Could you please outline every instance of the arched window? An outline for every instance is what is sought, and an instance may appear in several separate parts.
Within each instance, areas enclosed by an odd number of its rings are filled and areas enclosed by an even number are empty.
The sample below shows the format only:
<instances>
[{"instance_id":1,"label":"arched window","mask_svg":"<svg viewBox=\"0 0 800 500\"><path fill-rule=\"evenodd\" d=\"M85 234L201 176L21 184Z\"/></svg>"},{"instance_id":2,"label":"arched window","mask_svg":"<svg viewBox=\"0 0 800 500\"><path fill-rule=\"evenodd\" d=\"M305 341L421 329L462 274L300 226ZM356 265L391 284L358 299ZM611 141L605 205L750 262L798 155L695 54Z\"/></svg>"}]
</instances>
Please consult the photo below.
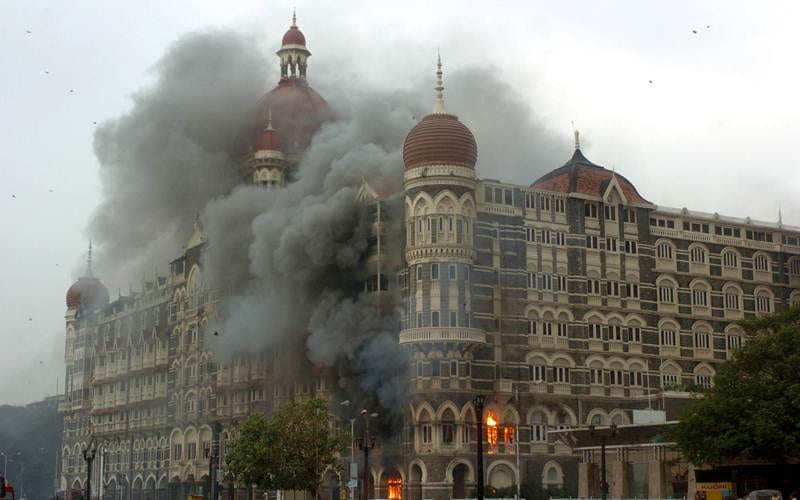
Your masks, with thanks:
<instances>
[{"instance_id":1,"label":"arched window","mask_svg":"<svg viewBox=\"0 0 800 500\"><path fill-rule=\"evenodd\" d=\"M539 358L533 358L530 363L529 368L529 379L533 382L546 382L546 363L543 359Z\"/></svg>"},{"instance_id":2,"label":"arched window","mask_svg":"<svg viewBox=\"0 0 800 500\"><path fill-rule=\"evenodd\" d=\"M667 260L672 260L674 255L673 247L669 242L663 241L657 244L657 258Z\"/></svg>"},{"instance_id":3,"label":"arched window","mask_svg":"<svg viewBox=\"0 0 800 500\"><path fill-rule=\"evenodd\" d=\"M770 269L770 263L768 258L765 254L759 253L754 256L753 261L753 266L756 271L768 272Z\"/></svg>"},{"instance_id":4,"label":"arched window","mask_svg":"<svg viewBox=\"0 0 800 500\"><path fill-rule=\"evenodd\" d=\"M724 250L722 253L722 262L724 267L733 268L738 268L739 264L738 254L732 250Z\"/></svg>"},{"instance_id":5,"label":"arched window","mask_svg":"<svg viewBox=\"0 0 800 500\"><path fill-rule=\"evenodd\" d=\"M664 278L658 282L658 296L659 302L666 304L674 304L676 297L676 285L672 280Z\"/></svg>"},{"instance_id":6,"label":"arched window","mask_svg":"<svg viewBox=\"0 0 800 500\"><path fill-rule=\"evenodd\" d=\"M420 440L422 444L431 444L433 440L432 437L432 431L431 420L430 415L427 410L423 410L419 420L420 428Z\"/></svg>"},{"instance_id":7,"label":"arched window","mask_svg":"<svg viewBox=\"0 0 800 500\"><path fill-rule=\"evenodd\" d=\"M441 422L441 440L444 445L452 445L455 441L455 416L451 409L448 408L442 415Z\"/></svg>"},{"instance_id":8,"label":"arched window","mask_svg":"<svg viewBox=\"0 0 800 500\"><path fill-rule=\"evenodd\" d=\"M726 335L726 347L729 353L729 354L738 349L743 345L744 333L736 324L732 324L727 327L725 331Z\"/></svg>"},{"instance_id":9,"label":"arched window","mask_svg":"<svg viewBox=\"0 0 800 500\"><path fill-rule=\"evenodd\" d=\"M700 349L711 349L711 334L708 328L705 324L701 324L694 327L694 342L695 348Z\"/></svg>"},{"instance_id":10,"label":"arched window","mask_svg":"<svg viewBox=\"0 0 800 500\"><path fill-rule=\"evenodd\" d=\"M663 323L660 327L660 340L662 346L674 347L678 345L678 327L675 323L667 321Z\"/></svg>"},{"instance_id":11,"label":"arched window","mask_svg":"<svg viewBox=\"0 0 800 500\"><path fill-rule=\"evenodd\" d=\"M711 388L713 384L713 376L714 374L713 369L704 364L696 366L695 373L695 385L700 388L707 389Z\"/></svg>"},{"instance_id":12,"label":"arched window","mask_svg":"<svg viewBox=\"0 0 800 500\"><path fill-rule=\"evenodd\" d=\"M800 258L798 257L794 257L789 260L789 273L792 275L796 276L800 276Z\"/></svg>"},{"instance_id":13,"label":"arched window","mask_svg":"<svg viewBox=\"0 0 800 500\"><path fill-rule=\"evenodd\" d=\"M766 289L758 289L755 294L755 311L758 313L768 313L772 312L772 295L770 291Z\"/></svg>"},{"instance_id":14,"label":"arched window","mask_svg":"<svg viewBox=\"0 0 800 500\"><path fill-rule=\"evenodd\" d=\"M531 415L530 421L532 434L531 437L532 441L537 442L547 442L547 417L542 411L538 410Z\"/></svg>"},{"instance_id":15,"label":"arched window","mask_svg":"<svg viewBox=\"0 0 800 500\"><path fill-rule=\"evenodd\" d=\"M737 311L741 310L741 305L742 301L741 298L742 292L737 286L733 285L727 285L724 289L724 305L726 310Z\"/></svg>"},{"instance_id":16,"label":"arched window","mask_svg":"<svg viewBox=\"0 0 800 500\"><path fill-rule=\"evenodd\" d=\"M696 307L708 307L710 302L710 290L708 285L702 282L699 282L692 285L692 305Z\"/></svg>"},{"instance_id":17,"label":"arched window","mask_svg":"<svg viewBox=\"0 0 800 500\"><path fill-rule=\"evenodd\" d=\"M547 488L557 488L562 486L563 482L563 473L560 466L555 462L550 462L544 466L542 476L542 484Z\"/></svg>"},{"instance_id":18,"label":"arched window","mask_svg":"<svg viewBox=\"0 0 800 500\"><path fill-rule=\"evenodd\" d=\"M697 264L705 264L707 261L707 254L705 249L701 246L697 245L698 246L693 246L690 250L690 262Z\"/></svg>"},{"instance_id":19,"label":"arched window","mask_svg":"<svg viewBox=\"0 0 800 500\"><path fill-rule=\"evenodd\" d=\"M661 370L662 388L666 390L675 388L681 385L681 371L679 367L670 362L662 365Z\"/></svg>"},{"instance_id":20,"label":"arched window","mask_svg":"<svg viewBox=\"0 0 800 500\"><path fill-rule=\"evenodd\" d=\"M608 381L609 385L614 386L623 386L624 384L623 373L624 375L624 367L619 361L615 361L610 364L610 367L608 373Z\"/></svg>"}]
</instances>

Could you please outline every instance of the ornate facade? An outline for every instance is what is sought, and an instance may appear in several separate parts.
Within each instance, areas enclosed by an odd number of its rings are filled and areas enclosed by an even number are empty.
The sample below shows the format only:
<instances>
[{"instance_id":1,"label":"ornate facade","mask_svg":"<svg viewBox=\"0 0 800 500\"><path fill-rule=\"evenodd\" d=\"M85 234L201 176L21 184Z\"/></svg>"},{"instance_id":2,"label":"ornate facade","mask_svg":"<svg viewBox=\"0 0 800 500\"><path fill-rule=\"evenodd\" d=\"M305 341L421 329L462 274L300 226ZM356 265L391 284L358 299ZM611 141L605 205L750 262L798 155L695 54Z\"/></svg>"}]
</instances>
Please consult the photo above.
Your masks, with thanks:
<instances>
[{"instance_id":1,"label":"ornate facade","mask_svg":"<svg viewBox=\"0 0 800 500\"><path fill-rule=\"evenodd\" d=\"M358 198L376 208L374 258L368 259L366 291L379 293L387 286L399 286L403 302L397 341L410 352L410 395L401 433L379 448L370 470L370 497L465 498L474 495L476 434L473 395L486 394L486 482L499 489L521 481L575 492L579 466L588 467L598 457L587 452L578 457L547 433L574 426L632 423L632 410L661 405L712 384L715 371L746 339L735 321L800 304L800 227L662 207L646 200L624 176L589 161L581 151L577 131L572 158L528 186L479 179L478 138L445 107L440 64L434 109L409 132L404 147L404 183L400 197L404 207L402 238L387 238L380 214L384 199L364 184ZM65 420L60 477L62 489L81 489L86 477L80 452L93 434L102 444L93 491L109 498L181 498L188 492L208 493L213 459L224 456L224 444L240 419L286 400L318 394L331 399L329 375L314 367L290 384L275 379L287 357L260 352L219 363L210 348L208 321L215 313L218 296L205 285L199 259L205 242L199 221L182 255L170 263L170 273L142 284L141 291L109 302L104 286L88 272L67 294L66 341L67 384L60 408ZM303 35L293 22L280 50L281 82L259 104L254 146L241 166L243 181L275 188L292 181L292 171L314 132L333 115L306 80L309 52ZM671 471L664 457L643 457L655 479L665 482ZM383 246L403 241L401 265L384 264ZM383 279L398 266L397 281Z\"/></svg>"}]
</instances>

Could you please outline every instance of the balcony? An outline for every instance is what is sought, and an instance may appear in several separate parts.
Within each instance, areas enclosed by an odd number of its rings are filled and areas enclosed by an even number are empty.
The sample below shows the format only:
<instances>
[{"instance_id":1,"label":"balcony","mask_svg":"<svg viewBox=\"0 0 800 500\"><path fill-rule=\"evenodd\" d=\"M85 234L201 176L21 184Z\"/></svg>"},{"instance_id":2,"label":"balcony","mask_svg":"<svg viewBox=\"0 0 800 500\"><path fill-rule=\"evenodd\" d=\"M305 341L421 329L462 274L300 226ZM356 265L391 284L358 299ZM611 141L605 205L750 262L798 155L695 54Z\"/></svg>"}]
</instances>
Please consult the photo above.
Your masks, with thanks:
<instances>
[{"instance_id":1,"label":"balcony","mask_svg":"<svg viewBox=\"0 0 800 500\"><path fill-rule=\"evenodd\" d=\"M399 338L399 344L442 342L455 342L477 344L487 344L486 335L484 331L479 329L463 327L424 327L422 328L414 328L401 331Z\"/></svg>"}]
</instances>

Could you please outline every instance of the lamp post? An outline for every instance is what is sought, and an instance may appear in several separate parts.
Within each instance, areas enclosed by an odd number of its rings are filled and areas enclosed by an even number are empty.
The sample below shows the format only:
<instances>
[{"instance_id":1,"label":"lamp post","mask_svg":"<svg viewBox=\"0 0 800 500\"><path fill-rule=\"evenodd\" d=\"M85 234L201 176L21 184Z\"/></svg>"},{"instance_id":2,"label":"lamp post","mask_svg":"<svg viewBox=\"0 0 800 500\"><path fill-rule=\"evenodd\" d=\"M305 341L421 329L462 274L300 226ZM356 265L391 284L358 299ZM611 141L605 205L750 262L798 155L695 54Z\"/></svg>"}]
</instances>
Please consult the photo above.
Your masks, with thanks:
<instances>
[{"instance_id":1,"label":"lamp post","mask_svg":"<svg viewBox=\"0 0 800 500\"><path fill-rule=\"evenodd\" d=\"M354 478L353 472L354 462L355 439L354 434L354 428L355 418L349 418L350 426L350 430L351 450L349 467L347 476L348 478L348 497L350 500L354 500L354 488L349 486L349 481L357 478L357 474ZM347 407L351 405L351 400L345 400L340 403L340 406Z\"/></svg>"},{"instance_id":2,"label":"lamp post","mask_svg":"<svg viewBox=\"0 0 800 500\"><path fill-rule=\"evenodd\" d=\"M610 435L612 438L616 436L617 430L617 424L612 424L609 429L610 433L602 432L598 429L596 431L595 426L590 426L590 435L594 437L596 435L600 437L601 441L601 496L602 500L607 500L608 498L609 488L607 480L606 453L606 437Z\"/></svg>"},{"instance_id":3,"label":"lamp post","mask_svg":"<svg viewBox=\"0 0 800 500\"><path fill-rule=\"evenodd\" d=\"M96 456L97 450L97 443L93 435L86 448L82 449L82 454L87 466L86 495L86 500L91 500L91 490L92 468L93 462Z\"/></svg>"},{"instance_id":4,"label":"lamp post","mask_svg":"<svg viewBox=\"0 0 800 500\"><path fill-rule=\"evenodd\" d=\"M363 500L368 500L369 495L368 491L369 451L371 449L375 447L375 438L370 436L369 429L369 417L377 417L377 413L368 414L367 409L362 409L361 414L365 420L364 436L359 444L359 448L364 451L363 491L363 495L362 496Z\"/></svg>"},{"instance_id":5,"label":"lamp post","mask_svg":"<svg viewBox=\"0 0 800 500\"><path fill-rule=\"evenodd\" d=\"M477 489L476 496L477 500L484 500L484 485L483 452L483 414L486 396L482 394L476 394L473 399L473 404L476 410L477 436Z\"/></svg>"}]
</instances>

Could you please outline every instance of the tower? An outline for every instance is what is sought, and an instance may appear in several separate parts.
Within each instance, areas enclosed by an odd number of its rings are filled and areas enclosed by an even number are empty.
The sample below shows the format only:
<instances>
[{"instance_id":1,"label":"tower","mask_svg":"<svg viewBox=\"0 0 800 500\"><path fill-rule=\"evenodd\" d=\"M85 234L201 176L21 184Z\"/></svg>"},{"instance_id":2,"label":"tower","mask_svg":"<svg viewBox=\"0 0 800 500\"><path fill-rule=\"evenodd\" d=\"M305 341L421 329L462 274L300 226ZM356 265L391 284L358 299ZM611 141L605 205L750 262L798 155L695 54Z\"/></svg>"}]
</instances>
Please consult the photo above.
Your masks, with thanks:
<instances>
[{"instance_id":1,"label":"tower","mask_svg":"<svg viewBox=\"0 0 800 500\"><path fill-rule=\"evenodd\" d=\"M283 185L285 178L285 157L281 150L277 133L272 125L271 109L268 109L266 124L256 138L254 151L245 164L245 182L260 186L275 187Z\"/></svg>"},{"instance_id":2,"label":"tower","mask_svg":"<svg viewBox=\"0 0 800 500\"><path fill-rule=\"evenodd\" d=\"M472 270L475 260L474 234L476 219L476 176L477 146L471 131L452 114L447 112L444 100L441 63L440 59L437 64L434 108L408 134L404 146L405 276L403 291L405 300L399 342L411 351L413 384L411 388L412 424L423 431L416 433L412 444L415 455L435 453L440 440L443 446L453 446L457 439L455 423L456 413L448 409L440 416L434 416L429 409L436 408L445 400L453 400L462 405L470 400L474 389L468 376L474 352L486 346L486 333L474 321ZM432 439L430 422L439 417L450 423L441 427L441 440ZM449 377L447 385L440 381Z\"/></svg>"},{"instance_id":3,"label":"tower","mask_svg":"<svg viewBox=\"0 0 800 500\"><path fill-rule=\"evenodd\" d=\"M293 13L292 20L292 24L282 38L282 46L277 52L281 62L281 79L287 79L298 78L304 80L306 79L307 65L307 59L312 55L306 46L305 36L299 29L296 22L296 13Z\"/></svg>"}]
</instances>

